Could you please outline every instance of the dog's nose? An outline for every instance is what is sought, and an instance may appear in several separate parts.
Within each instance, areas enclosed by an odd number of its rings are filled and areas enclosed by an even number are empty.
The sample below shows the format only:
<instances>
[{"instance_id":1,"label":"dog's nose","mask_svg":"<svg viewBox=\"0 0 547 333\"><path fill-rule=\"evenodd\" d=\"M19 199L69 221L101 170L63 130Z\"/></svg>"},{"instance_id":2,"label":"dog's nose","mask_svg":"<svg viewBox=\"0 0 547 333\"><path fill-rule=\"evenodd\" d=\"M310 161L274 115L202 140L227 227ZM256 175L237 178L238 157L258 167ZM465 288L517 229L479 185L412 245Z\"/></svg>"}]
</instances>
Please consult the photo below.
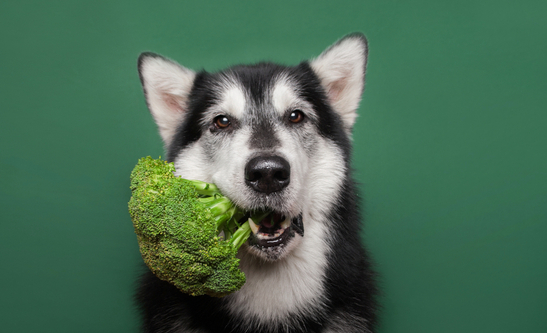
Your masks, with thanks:
<instances>
[{"instance_id":1,"label":"dog's nose","mask_svg":"<svg viewBox=\"0 0 547 333\"><path fill-rule=\"evenodd\" d=\"M247 184L257 191L267 194L279 191L286 187L290 181L290 165L285 159L279 156L259 156L250 160L245 167L245 179Z\"/></svg>"}]
</instances>

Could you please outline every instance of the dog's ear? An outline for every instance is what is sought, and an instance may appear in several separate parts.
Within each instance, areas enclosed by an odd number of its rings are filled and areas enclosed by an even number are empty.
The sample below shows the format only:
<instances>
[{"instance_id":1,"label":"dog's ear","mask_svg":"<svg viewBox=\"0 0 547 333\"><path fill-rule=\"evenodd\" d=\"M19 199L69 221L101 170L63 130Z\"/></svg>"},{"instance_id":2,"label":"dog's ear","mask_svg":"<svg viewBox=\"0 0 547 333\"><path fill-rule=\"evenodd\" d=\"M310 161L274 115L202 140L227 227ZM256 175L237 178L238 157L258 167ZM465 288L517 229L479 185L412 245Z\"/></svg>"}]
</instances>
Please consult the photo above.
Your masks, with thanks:
<instances>
[{"instance_id":1,"label":"dog's ear","mask_svg":"<svg viewBox=\"0 0 547 333\"><path fill-rule=\"evenodd\" d=\"M346 130L350 133L357 116L357 110L364 87L364 80L367 61L368 49L367 41L364 35L359 33L355 33L346 36L327 49L318 57L310 62L312 68L318 76L331 104L335 111L339 113L344 123Z\"/></svg>"},{"instance_id":2,"label":"dog's ear","mask_svg":"<svg viewBox=\"0 0 547 333\"><path fill-rule=\"evenodd\" d=\"M176 63L157 54L147 52L141 54L138 60L138 70L149 110L154 118L165 145L170 143L188 108L188 100L193 84L196 75L193 71L183 67Z\"/></svg>"}]
</instances>

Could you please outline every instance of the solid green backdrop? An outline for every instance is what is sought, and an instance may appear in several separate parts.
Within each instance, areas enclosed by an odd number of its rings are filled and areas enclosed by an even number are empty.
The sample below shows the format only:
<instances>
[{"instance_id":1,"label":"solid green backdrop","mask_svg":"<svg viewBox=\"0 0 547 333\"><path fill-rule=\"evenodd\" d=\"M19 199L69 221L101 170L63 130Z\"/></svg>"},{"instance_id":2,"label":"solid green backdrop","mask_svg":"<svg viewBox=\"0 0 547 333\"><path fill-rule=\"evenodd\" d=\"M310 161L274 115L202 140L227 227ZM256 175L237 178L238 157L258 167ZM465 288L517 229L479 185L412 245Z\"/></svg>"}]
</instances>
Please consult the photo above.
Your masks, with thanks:
<instances>
[{"instance_id":1,"label":"solid green backdrop","mask_svg":"<svg viewBox=\"0 0 547 333\"><path fill-rule=\"evenodd\" d=\"M431 333L468 332L547 332L547 61L546 1L412 1L147 1L1 1L0 6L0 249L2 264L0 279L0 325L2 332L136 332L139 319L131 298L137 276L143 267L127 210L129 173L139 157L162 155L162 144L146 107L136 70L136 59L141 51L153 51L172 58L193 69L216 70L232 64L271 60L292 65L316 55L345 34L360 30L369 38L370 52L366 89L354 135L354 165L364 199L365 231L363 237L376 262L382 294L381 332Z\"/></svg>"}]
</instances>

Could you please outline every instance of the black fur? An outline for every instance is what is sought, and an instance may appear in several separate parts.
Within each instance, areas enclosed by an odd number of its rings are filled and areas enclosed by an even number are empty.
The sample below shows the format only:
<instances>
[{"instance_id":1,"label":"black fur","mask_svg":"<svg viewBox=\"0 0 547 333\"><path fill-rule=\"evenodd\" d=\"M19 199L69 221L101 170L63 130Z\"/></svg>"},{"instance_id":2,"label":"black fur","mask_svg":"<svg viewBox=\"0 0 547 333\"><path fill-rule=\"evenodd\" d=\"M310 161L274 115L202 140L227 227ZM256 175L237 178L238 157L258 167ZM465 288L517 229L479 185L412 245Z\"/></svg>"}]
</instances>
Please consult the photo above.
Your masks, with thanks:
<instances>
[{"instance_id":1,"label":"black fur","mask_svg":"<svg viewBox=\"0 0 547 333\"><path fill-rule=\"evenodd\" d=\"M367 323L368 331L358 329L354 332L373 332L376 324L376 291L373 272L369 260L361 243L359 202L356 187L352 180L350 164L346 162L347 173L341 195L329 219L338 227L331 230L330 246L333 250L328 258L329 266L326 273L327 304L323 311L307 317L287 318L287 322L276 326L261 327L257 322L241 326L241 319L229 314L224 308L224 299L205 296L194 297L181 293L176 287L159 279L148 270L143 276L136 298L142 312L144 332L181 332L182 327L194 328L199 332L213 332L217 333L230 332L279 333L302 332L317 333L324 332L324 324L343 313L352 317L363 318ZM173 161L178 153L189 144L199 139L206 127L199 126L203 111L213 104L219 97L215 92L221 89L211 89L219 84L225 75L237 78L247 90L250 96L262 96L274 78L283 73L287 73L299 86L301 96L313 106L318 116L317 127L320 134L336 143L342 150L345 161L351 161L351 144L344 130L340 116L332 110L318 78L307 61L296 66L288 67L267 63L248 66L235 66L224 72L212 74L203 71L196 76L190 98L190 103L187 116L168 149L168 160ZM266 140L258 140L255 145L262 147ZM263 124L266 133L268 124ZM261 103L257 97L256 102Z\"/></svg>"},{"instance_id":2,"label":"black fur","mask_svg":"<svg viewBox=\"0 0 547 333\"><path fill-rule=\"evenodd\" d=\"M202 71L196 76L192 90L190 94L190 104L188 108L186 119L179 129L172 143L168 148L167 157L168 162L172 162L178 152L179 152L189 144L196 141L201 137L202 131L202 127L197 125L200 121L202 116L202 112L212 105L220 97L215 94L215 90L210 89L210 87L215 85L216 83L213 76L205 71Z\"/></svg>"}]
</instances>

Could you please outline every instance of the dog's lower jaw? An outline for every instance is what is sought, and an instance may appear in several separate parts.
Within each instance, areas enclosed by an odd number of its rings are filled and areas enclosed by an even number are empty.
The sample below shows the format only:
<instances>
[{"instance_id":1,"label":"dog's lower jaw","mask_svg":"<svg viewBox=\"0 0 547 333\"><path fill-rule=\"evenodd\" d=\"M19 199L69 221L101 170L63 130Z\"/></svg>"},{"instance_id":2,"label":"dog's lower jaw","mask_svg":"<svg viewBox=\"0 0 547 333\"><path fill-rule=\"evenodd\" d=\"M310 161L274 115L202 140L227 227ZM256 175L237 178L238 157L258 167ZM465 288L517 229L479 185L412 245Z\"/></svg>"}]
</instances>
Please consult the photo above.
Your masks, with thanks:
<instances>
[{"instance_id":1,"label":"dog's lower jaw","mask_svg":"<svg viewBox=\"0 0 547 333\"><path fill-rule=\"evenodd\" d=\"M252 232L247 242L246 250L250 253L257 257L267 261L276 261L285 257L300 243L300 239L304 236L304 229L302 219L302 213L292 219L286 218L281 214L277 213L278 217L283 216L284 222L273 224L268 223L267 226L263 224L257 225L250 219ZM273 213L263 220L276 220L271 216L277 214Z\"/></svg>"},{"instance_id":2,"label":"dog's lower jaw","mask_svg":"<svg viewBox=\"0 0 547 333\"><path fill-rule=\"evenodd\" d=\"M297 233L286 245L280 256L273 260L263 252L246 244L239 250L240 267L247 277L247 281L241 290L225 297L227 311L231 314L249 324L270 325L292 322L291 326L298 325L301 316L310 317L315 317L324 310L325 298L325 274L326 274L328 250L326 238L328 234L326 225L317 221L310 221L306 218L310 215L304 213L303 219L306 223L306 236L304 237Z\"/></svg>"},{"instance_id":3,"label":"dog's lower jaw","mask_svg":"<svg viewBox=\"0 0 547 333\"><path fill-rule=\"evenodd\" d=\"M282 259L289 255L294 248L298 246L301 241L302 236L296 235L294 231L290 230L286 230L281 237L287 238L281 244L274 246L262 246L253 238L257 238L253 235L251 235L248 245L243 249L252 255L262 260L270 262L274 262Z\"/></svg>"}]
</instances>

